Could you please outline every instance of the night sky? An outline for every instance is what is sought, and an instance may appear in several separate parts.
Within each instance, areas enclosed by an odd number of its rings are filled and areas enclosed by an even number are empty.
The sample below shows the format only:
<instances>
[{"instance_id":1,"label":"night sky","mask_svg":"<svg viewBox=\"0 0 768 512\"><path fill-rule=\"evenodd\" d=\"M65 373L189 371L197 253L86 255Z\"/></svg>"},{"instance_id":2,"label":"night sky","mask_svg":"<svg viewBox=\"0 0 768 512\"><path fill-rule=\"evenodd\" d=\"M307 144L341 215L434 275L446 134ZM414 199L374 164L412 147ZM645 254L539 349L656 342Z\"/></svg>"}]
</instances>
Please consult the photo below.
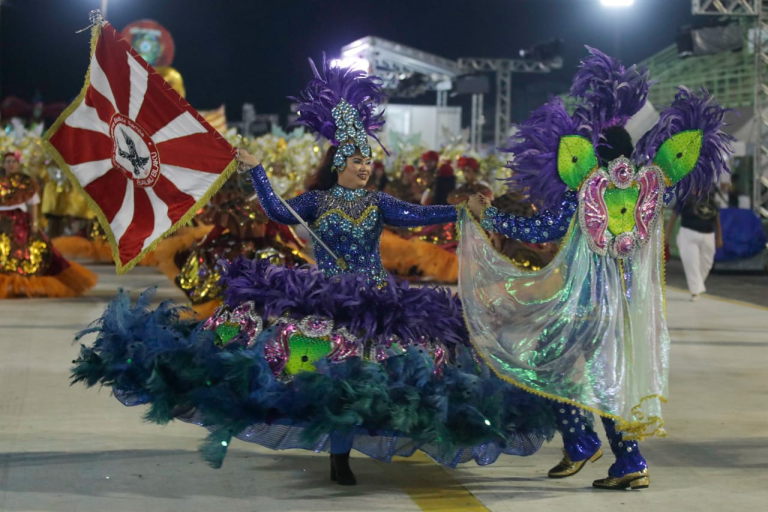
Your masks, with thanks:
<instances>
[{"instance_id":1,"label":"night sky","mask_svg":"<svg viewBox=\"0 0 768 512\"><path fill-rule=\"evenodd\" d=\"M309 56L319 59L323 50L335 55L343 45L370 34L453 59L464 56L483 57L516 57L519 49L557 37L565 39L564 69L550 76L515 75L515 118L538 103L547 93L563 93L587 43L619 57L626 63L638 62L673 43L678 26L692 22L690 0L639 0L629 9L606 9L596 0L388 0L264 1L252 0L109 0L108 20L119 30L132 21L144 18L157 20L172 32L177 47L173 65L183 76L190 103L199 109L214 108L223 103L228 106L228 117L238 120L241 103L252 102L260 113L287 113L289 102L284 96L297 93L311 75L305 59ZM88 11L101 5L99 0L1 0L0 19L1 96L16 95L30 101L36 89L47 102L71 100L79 92L88 63L88 33L74 34L88 24Z\"/></svg>"}]
</instances>

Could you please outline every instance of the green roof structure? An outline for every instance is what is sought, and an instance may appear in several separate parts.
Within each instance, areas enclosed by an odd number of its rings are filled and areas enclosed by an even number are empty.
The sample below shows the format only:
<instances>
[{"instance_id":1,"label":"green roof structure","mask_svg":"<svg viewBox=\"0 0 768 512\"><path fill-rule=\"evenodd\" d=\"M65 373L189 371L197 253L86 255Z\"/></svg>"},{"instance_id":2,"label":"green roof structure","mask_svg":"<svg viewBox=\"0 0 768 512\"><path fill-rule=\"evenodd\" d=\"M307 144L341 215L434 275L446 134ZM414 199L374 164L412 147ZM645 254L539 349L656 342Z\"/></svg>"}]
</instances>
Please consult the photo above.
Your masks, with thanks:
<instances>
[{"instance_id":1,"label":"green roof structure","mask_svg":"<svg viewBox=\"0 0 768 512\"><path fill-rule=\"evenodd\" d=\"M678 86L683 85L692 89L704 88L714 95L720 104L729 108L740 109L752 107L754 103L755 85L755 56L746 40L743 49L735 52L723 52L712 55L679 58L676 45L672 45L639 64L648 66L652 80L659 81L651 87L649 99L658 110L672 103Z\"/></svg>"}]
</instances>

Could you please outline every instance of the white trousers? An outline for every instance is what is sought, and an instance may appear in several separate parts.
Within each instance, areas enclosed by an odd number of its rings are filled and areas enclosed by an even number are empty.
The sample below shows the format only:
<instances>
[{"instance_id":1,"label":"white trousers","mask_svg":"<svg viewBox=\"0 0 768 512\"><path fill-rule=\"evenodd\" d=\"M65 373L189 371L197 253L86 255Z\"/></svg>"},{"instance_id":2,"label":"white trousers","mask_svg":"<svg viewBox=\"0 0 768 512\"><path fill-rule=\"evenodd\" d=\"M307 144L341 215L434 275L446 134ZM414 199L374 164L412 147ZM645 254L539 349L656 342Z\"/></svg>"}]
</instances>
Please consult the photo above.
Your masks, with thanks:
<instances>
[{"instance_id":1,"label":"white trousers","mask_svg":"<svg viewBox=\"0 0 768 512\"><path fill-rule=\"evenodd\" d=\"M697 295L706 292L704 283L713 265L716 247L715 233L701 233L681 226L677 238L677 243L680 253L688 286L691 294Z\"/></svg>"}]
</instances>

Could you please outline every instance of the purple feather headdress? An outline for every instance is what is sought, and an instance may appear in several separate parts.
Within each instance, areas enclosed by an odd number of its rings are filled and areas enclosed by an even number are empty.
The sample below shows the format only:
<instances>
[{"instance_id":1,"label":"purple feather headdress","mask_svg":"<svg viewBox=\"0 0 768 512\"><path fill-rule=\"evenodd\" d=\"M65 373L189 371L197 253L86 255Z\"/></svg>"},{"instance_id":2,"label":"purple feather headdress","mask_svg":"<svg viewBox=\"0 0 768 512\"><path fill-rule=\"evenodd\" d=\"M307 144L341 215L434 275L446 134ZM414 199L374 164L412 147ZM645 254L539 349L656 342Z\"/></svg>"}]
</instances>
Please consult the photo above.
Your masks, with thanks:
<instances>
[{"instance_id":1,"label":"purple feather headdress","mask_svg":"<svg viewBox=\"0 0 768 512\"><path fill-rule=\"evenodd\" d=\"M505 180L511 189L519 190L529 196L532 202L544 208L556 207L569 189L558 174L557 160L560 138L569 135L582 135L594 141L586 126L581 126L566 110L562 98L551 98L549 102L535 110L527 120L517 126L518 132L511 137L507 148L500 149L504 152L511 153L511 157L506 166L515 173Z\"/></svg>"},{"instance_id":2,"label":"purple feather headdress","mask_svg":"<svg viewBox=\"0 0 768 512\"><path fill-rule=\"evenodd\" d=\"M703 134L701 151L697 164L689 174L675 185L674 190L678 200L678 205L682 205L690 194L701 195L709 192L714 184L716 184L723 173L728 173L727 156L734 151L730 143L736 139L720 130L724 125L725 114L730 110L722 107L717 103L712 95L702 88L700 97L685 87L680 87L671 106L661 112L659 122L641 138L636 147L632 160L639 165L645 165L653 160L664 141L678 133L689 130L701 130Z\"/></svg>"},{"instance_id":3,"label":"purple feather headdress","mask_svg":"<svg viewBox=\"0 0 768 512\"><path fill-rule=\"evenodd\" d=\"M328 140L333 146L340 146L341 151L337 155L340 161L345 159L340 155L351 156L357 147L365 156L370 156L370 148L367 137L373 138L387 152L374 132L384 126L383 113L375 113L376 107L386 96L382 91L380 78L352 68L332 66L323 53L322 75L311 58L309 61L314 77L298 97L288 97L299 104L299 116L296 123L307 127Z\"/></svg>"},{"instance_id":4,"label":"purple feather headdress","mask_svg":"<svg viewBox=\"0 0 768 512\"><path fill-rule=\"evenodd\" d=\"M607 55L594 48L587 46L590 55L583 60L574 78L569 95L583 101L577 108L574 115L583 123L589 123L597 133L614 126L625 126L628 120L641 109L647 100L650 86L649 73L645 68L639 69L634 65L626 69L618 60Z\"/></svg>"}]
</instances>

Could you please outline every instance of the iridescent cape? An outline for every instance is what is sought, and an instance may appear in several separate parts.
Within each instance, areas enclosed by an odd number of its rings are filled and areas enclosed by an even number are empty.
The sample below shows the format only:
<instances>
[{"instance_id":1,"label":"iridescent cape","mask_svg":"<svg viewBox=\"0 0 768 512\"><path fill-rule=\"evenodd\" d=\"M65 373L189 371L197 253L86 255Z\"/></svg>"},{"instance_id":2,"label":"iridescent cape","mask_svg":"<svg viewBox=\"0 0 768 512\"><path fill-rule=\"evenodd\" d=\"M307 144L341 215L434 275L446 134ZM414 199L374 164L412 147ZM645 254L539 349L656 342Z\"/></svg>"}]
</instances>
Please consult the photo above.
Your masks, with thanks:
<instances>
[{"instance_id":1,"label":"iridescent cape","mask_svg":"<svg viewBox=\"0 0 768 512\"><path fill-rule=\"evenodd\" d=\"M622 118L594 105L580 106L572 117L557 99L540 108L520 128L511 145L514 156L508 166L517 172L510 181L527 192L534 201L546 206L571 204L572 220L555 259L544 269L533 272L518 268L494 249L483 228L522 240L541 242L556 238L551 220L564 213L547 211L534 219L498 216L488 223L492 208L486 211L482 226L465 210L459 215L460 245L459 291L472 344L498 376L533 393L575 405L615 420L627 439L641 439L654 435L665 436L661 408L667 397L670 341L665 312L663 208L673 193L682 201L689 194L706 193L725 168L731 138L720 131L725 113L704 90L700 97L682 87L671 107L662 112L659 123L640 140L632 159L619 158L611 162L600 162L596 152L606 120ZM609 69L606 82L625 95L631 81L612 80ZM599 59L603 71L615 63L595 50L591 59ZM622 67L614 76L638 77ZM590 122L590 111L601 113ZM574 195L575 190L578 204L568 203ZM646 88L637 92L645 99Z\"/></svg>"},{"instance_id":2,"label":"iridescent cape","mask_svg":"<svg viewBox=\"0 0 768 512\"><path fill-rule=\"evenodd\" d=\"M490 366L499 376L534 393L572 404L616 420L619 430L637 438L662 433L661 403L666 401L670 343L664 308L664 272L662 222L655 222L649 243L624 260L600 255L592 251L575 218L558 254L548 266L536 272L520 269L494 249L478 222L464 209L460 216L459 290L472 343Z\"/></svg>"}]
</instances>

